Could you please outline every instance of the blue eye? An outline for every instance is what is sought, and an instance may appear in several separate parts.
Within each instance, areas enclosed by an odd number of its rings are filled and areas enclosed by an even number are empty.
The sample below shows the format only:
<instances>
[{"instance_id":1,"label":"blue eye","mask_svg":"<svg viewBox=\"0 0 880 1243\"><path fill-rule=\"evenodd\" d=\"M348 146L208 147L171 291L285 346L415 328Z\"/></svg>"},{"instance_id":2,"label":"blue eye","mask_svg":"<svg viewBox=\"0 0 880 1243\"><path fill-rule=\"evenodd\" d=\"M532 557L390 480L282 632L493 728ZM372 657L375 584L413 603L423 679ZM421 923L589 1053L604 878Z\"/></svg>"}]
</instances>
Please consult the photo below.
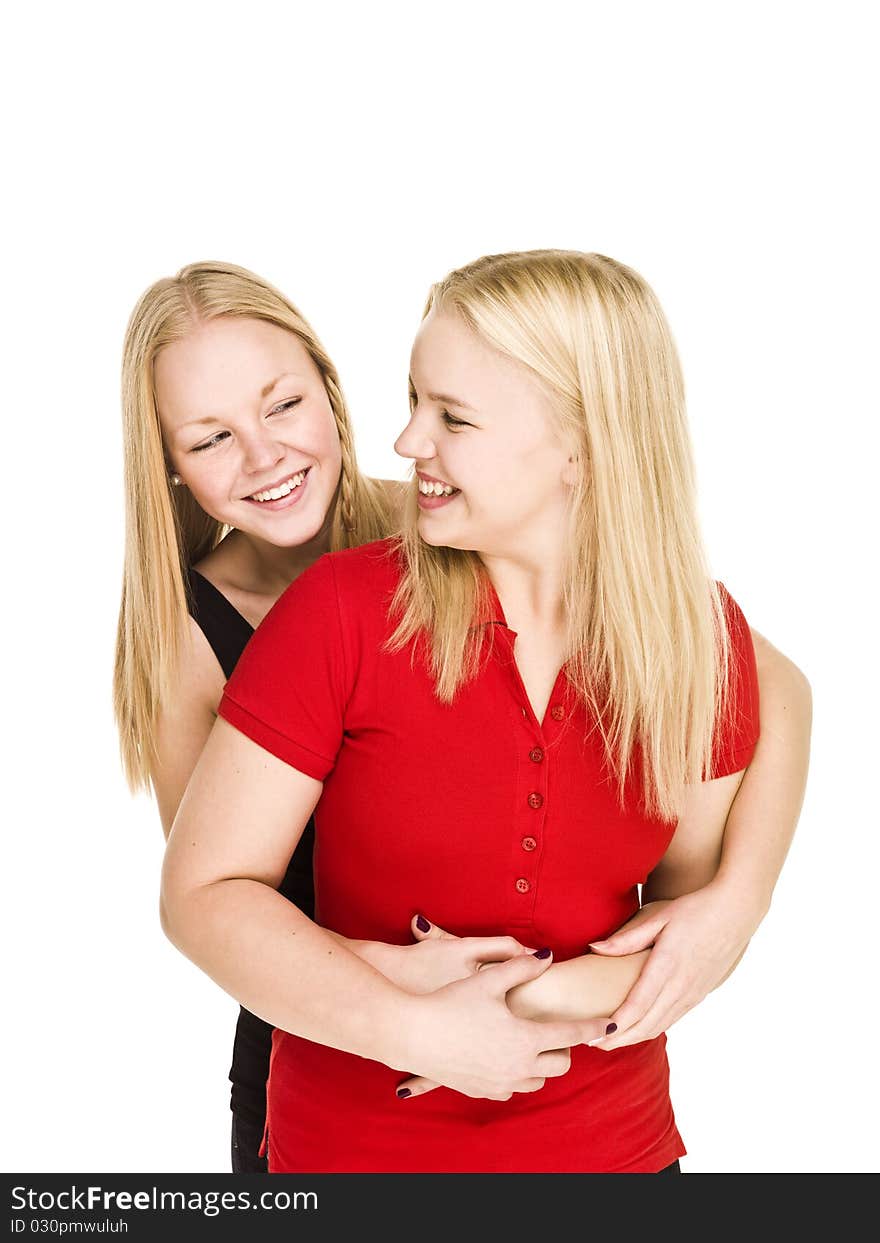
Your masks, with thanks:
<instances>
[{"instance_id":1,"label":"blue eye","mask_svg":"<svg viewBox=\"0 0 880 1243\"><path fill-rule=\"evenodd\" d=\"M213 447L230 434L225 431L217 433L207 441L192 448L191 452L200 452Z\"/></svg>"}]
</instances>

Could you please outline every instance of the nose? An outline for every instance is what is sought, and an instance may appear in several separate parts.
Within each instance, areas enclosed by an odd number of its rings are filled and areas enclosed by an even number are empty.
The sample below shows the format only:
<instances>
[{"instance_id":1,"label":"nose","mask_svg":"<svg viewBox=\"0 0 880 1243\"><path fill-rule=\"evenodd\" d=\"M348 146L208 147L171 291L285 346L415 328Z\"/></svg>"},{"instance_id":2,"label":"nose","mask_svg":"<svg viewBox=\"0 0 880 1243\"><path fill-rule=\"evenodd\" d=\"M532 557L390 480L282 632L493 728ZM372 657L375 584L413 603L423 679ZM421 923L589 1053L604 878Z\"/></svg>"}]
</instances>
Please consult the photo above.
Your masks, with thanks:
<instances>
[{"instance_id":1,"label":"nose","mask_svg":"<svg viewBox=\"0 0 880 1243\"><path fill-rule=\"evenodd\" d=\"M436 456L436 446L429 433L426 422L417 409L412 413L406 426L395 442L394 449L399 456L416 460L428 461Z\"/></svg>"},{"instance_id":2,"label":"nose","mask_svg":"<svg viewBox=\"0 0 880 1243\"><path fill-rule=\"evenodd\" d=\"M239 434L239 441L242 451L242 467L249 474L261 473L274 466L284 457L285 449L273 436L267 426L264 425L258 429Z\"/></svg>"}]
</instances>

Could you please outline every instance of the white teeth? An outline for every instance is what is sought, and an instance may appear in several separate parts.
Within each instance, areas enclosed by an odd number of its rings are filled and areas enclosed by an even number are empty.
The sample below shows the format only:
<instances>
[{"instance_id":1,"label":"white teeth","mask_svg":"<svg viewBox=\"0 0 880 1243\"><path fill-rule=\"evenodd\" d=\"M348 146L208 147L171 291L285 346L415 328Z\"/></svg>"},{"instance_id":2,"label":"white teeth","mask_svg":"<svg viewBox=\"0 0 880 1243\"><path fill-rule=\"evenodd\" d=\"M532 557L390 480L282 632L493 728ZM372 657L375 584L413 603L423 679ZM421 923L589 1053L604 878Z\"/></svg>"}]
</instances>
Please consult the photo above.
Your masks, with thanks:
<instances>
[{"instance_id":1,"label":"white teeth","mask_svg":"<svg viewBox=\"0 0 880 1243\"><path fill-rule=\"evenodd\" d=\"M296 474L286 481L272 489L263 491L253 494L249 499L255 500L259 502L280 499L288 494L297 487L301 485L305 477L305 471Z\"/></svg>"},{"instance_id":2,"label":"white teeth","mask_svg":"<svg viewBox=\"0 0 880 1243\"><path fill-rule=\"evenodd\" d=\"M427 496L430 495L450 495L456 490L450 485L445 485L438 482L429 482L419 479L418 484L418 488L420 493Z\"/></svg>"}]
</instances>

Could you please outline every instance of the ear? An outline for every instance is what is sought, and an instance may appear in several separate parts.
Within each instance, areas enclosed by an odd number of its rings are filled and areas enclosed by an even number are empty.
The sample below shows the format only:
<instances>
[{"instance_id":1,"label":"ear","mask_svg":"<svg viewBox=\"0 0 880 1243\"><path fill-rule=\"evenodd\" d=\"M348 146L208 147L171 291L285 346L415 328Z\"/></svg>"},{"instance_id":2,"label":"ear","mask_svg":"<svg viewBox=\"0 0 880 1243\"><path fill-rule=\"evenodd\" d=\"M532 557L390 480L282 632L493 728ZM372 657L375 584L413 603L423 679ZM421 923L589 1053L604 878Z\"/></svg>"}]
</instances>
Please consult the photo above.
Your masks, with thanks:
<instances>
[{"instance_id":1,"label":"ear","mask_svg":"<svg viewBox=\"0 0 880 1243\"><path fill-rule=\"evenodd\" d=\"M562 482L569 487L574 487L580 479L580 463L577 453L572 453L563 467L562 472Z\"/></svg>"}]
</instances>

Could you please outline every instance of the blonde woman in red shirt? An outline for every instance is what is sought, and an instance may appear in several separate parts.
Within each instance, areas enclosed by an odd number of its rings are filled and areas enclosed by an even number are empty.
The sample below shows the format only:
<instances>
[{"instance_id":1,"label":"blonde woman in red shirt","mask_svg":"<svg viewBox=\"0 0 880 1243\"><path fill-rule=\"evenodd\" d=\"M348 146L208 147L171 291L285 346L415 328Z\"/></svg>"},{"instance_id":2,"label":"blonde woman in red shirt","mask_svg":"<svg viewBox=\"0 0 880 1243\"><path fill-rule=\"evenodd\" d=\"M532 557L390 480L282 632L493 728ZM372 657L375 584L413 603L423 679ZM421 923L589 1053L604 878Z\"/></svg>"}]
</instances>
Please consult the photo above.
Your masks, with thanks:
<instances>
[{"instance_id":1,"label":"blonde woman in red shirt","mask_svg":"<svg viewBox=\"0 0 880 1243\"><path fill-rule=\"evenodd\" d=\"M759 852L753 827L734 821L735 799L758 739L758 676L749 628L728 592L709 578L699 536L679 366L662 312L641 277L609 259L566 252L535 252L480 260L436 285L412 355L412 418L397 447L417 464L404 536L322 558L283 595L240 661L174 823L164 868L163 915L168 935L224 987L276 1028L269 1091L268 1151L272 1170L662 1170L684 1152L669 1102L663 1030L731 971L767 906L800 807L808 725L802 727L798 762L785 773L795 794ZM495 965L415 956L409 922L427 909L449 933L508 936ZM317 924L274 891L313 809L317 827ZM809 693L799 674L782 696L800 695L801 721L809 723ZM414 948L460 951L462 944L442 935ZM599 943L632 916L630 930L615 944ZM588 942L624 957L583 955ZM511 951L542 937L538 955ZM640 881L650 904L638 913Z\"/></svg>"}]
</instances>

